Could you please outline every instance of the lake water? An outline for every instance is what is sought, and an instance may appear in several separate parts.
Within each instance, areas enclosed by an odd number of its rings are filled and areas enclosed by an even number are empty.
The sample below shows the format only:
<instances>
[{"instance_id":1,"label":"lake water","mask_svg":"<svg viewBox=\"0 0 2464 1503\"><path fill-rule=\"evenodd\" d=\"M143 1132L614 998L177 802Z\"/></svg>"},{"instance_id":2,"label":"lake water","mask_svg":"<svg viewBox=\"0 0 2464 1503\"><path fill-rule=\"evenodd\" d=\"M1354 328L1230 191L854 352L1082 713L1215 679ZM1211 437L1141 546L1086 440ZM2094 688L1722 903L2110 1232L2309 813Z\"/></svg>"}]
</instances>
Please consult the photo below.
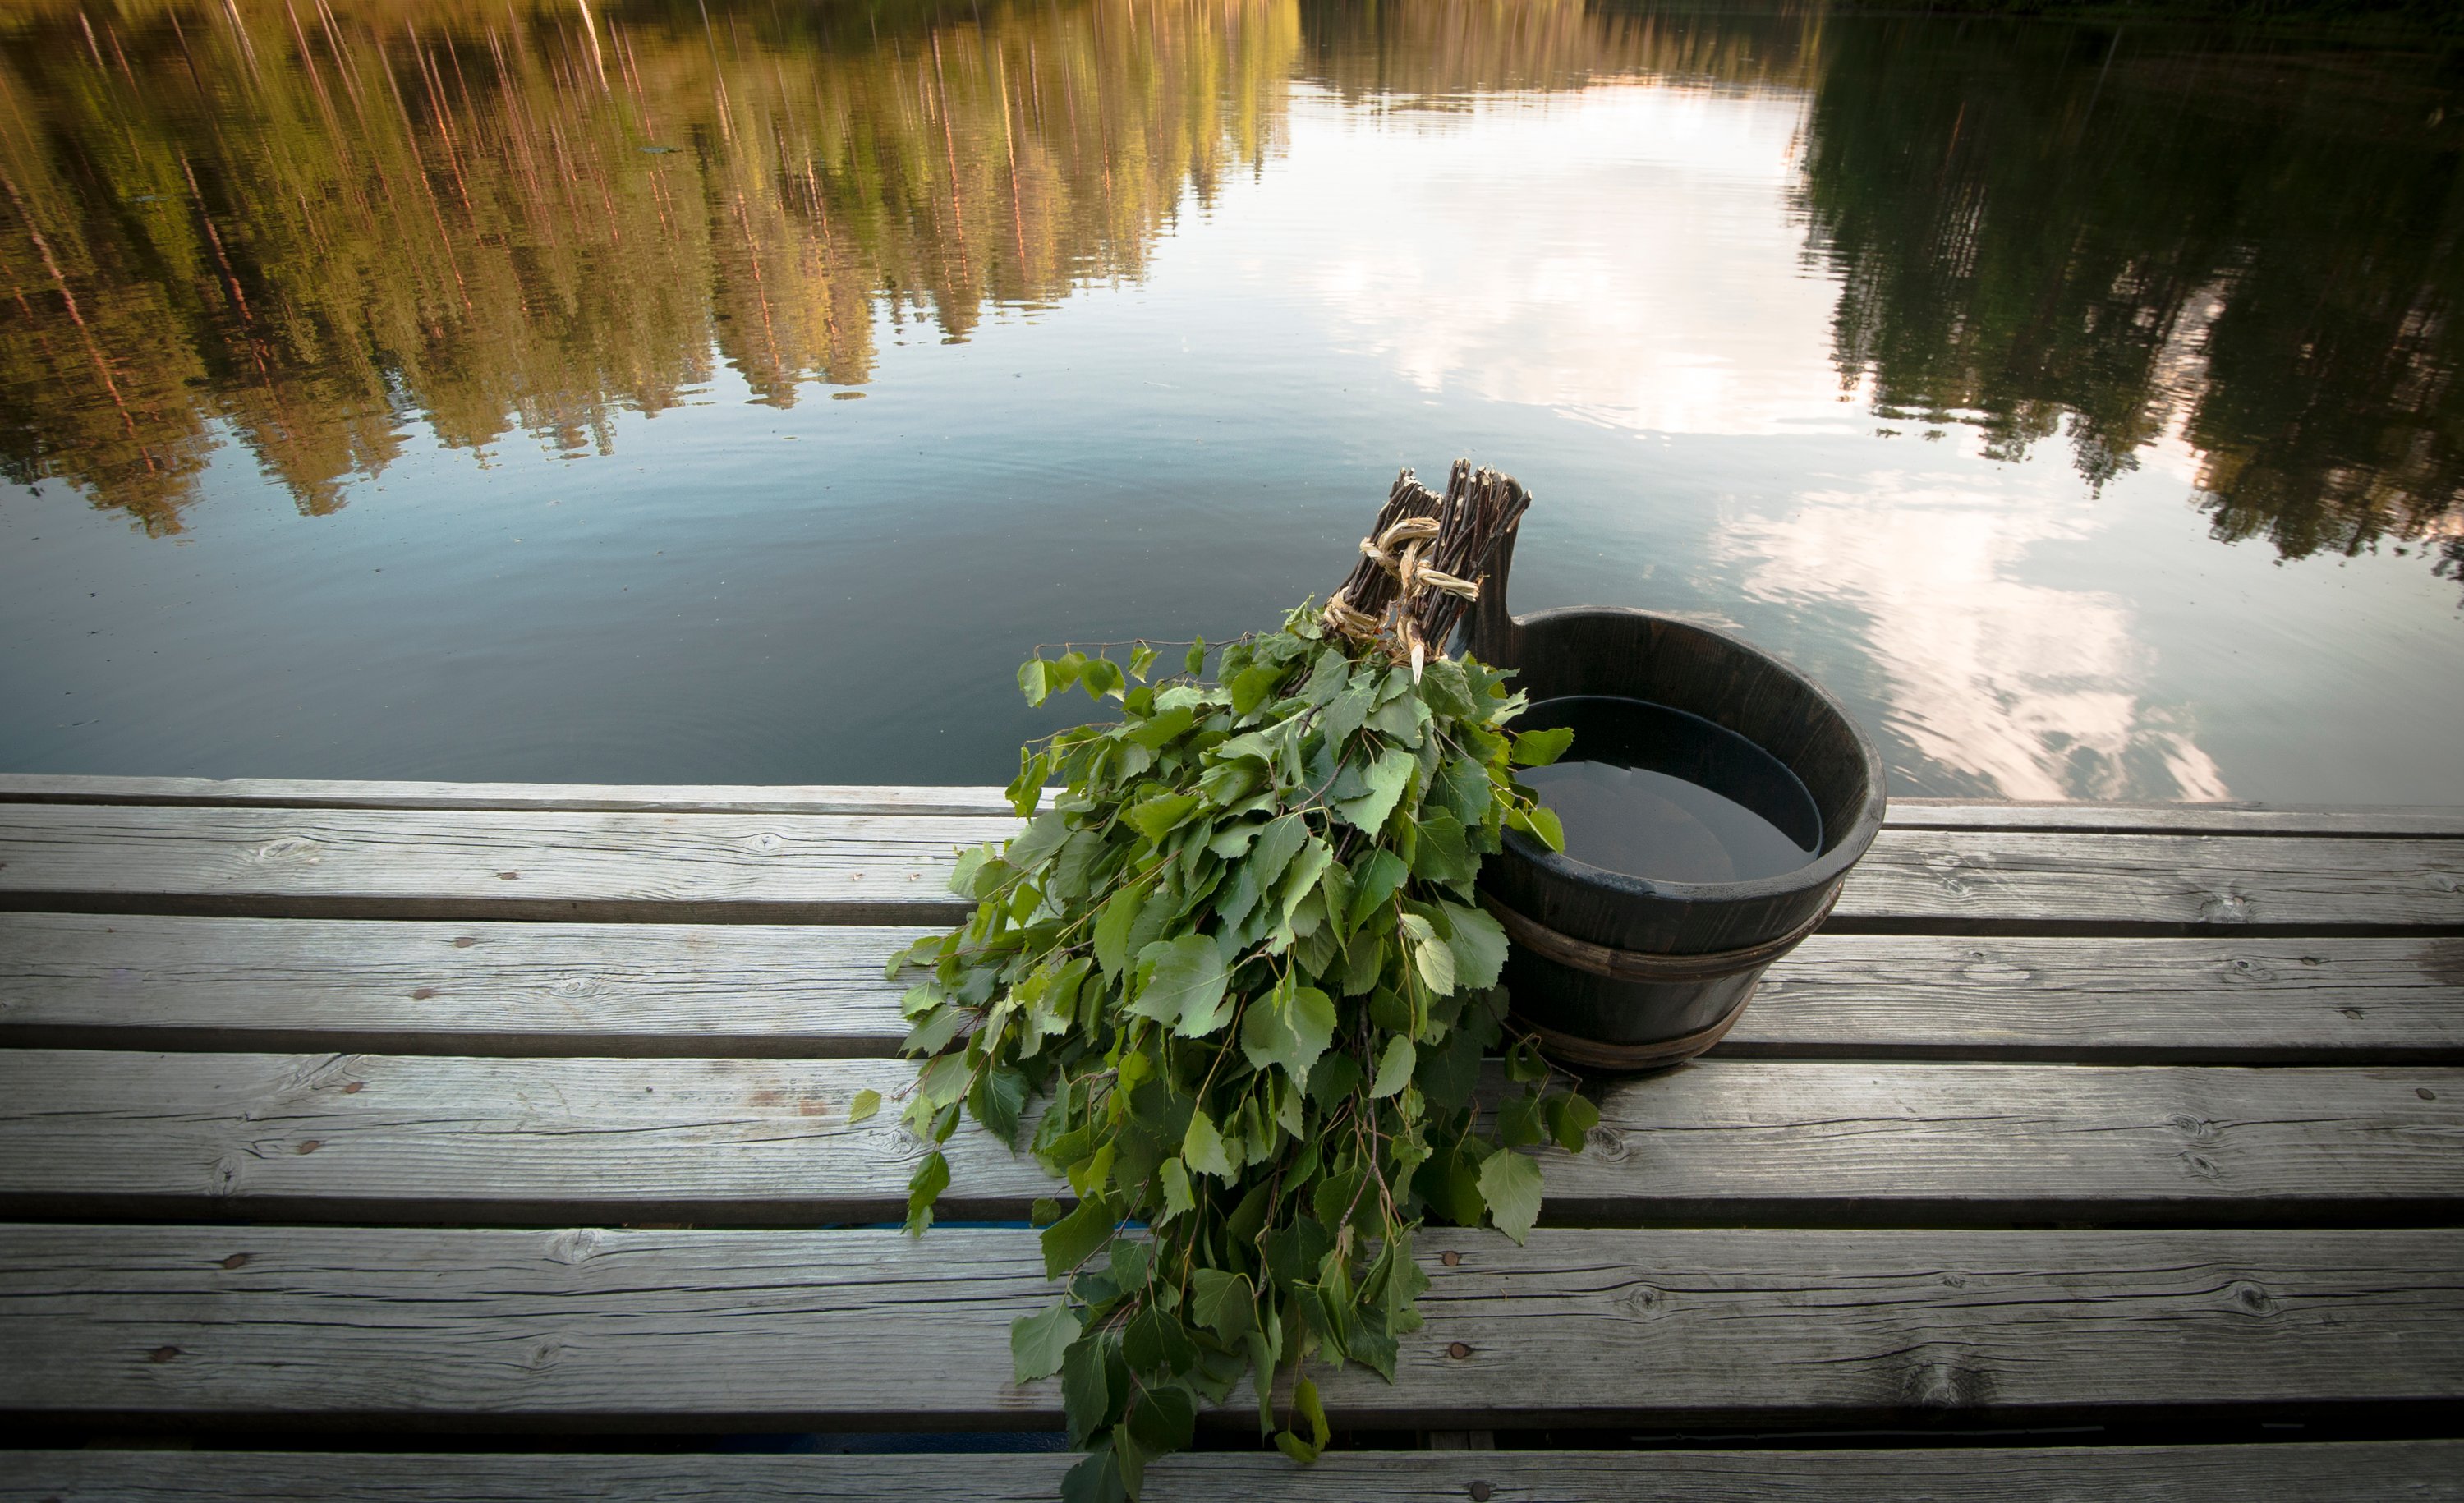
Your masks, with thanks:
<instances>
[{"instance_id":1,"label":"lake water","mask_svg":"<svg viewBox=\"0 0 2464 1503\"><path fill-rule=\"evenodd\" d=\"M1513 572L1516 607L1635 603L1727 624L1832 686L1881 743L1899 794L2453 802L2464 758L2463 69L2433 54L2164 29L1614 5L1151 0L961 7L328 0L32 0L0 21L0 242L12 303L0 321L0 769L106 773L686 782L1000 782L1053 715L1020 703L1012 670L1036 643L1236 633L1333 586L1399 464L1437 475L1460 453L1514 473L1536 492Z\"/></svg>"}]
</instances>

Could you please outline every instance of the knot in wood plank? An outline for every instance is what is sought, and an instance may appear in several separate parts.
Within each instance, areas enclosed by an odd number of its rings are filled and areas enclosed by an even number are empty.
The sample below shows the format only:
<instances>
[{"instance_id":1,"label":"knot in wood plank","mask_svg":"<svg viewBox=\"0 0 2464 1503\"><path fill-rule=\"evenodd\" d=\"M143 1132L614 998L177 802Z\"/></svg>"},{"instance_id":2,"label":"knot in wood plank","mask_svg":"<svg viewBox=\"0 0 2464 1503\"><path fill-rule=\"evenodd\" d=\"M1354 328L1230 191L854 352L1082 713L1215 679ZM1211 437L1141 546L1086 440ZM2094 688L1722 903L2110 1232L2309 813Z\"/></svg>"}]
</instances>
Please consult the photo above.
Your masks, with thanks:
<instances>
[{"instance_id":1,"label":"knot in wood plank","mask_svg":"<svg viewBox=\"0 0 2464 1503\"><path fill-rule=\"evenodd\" d=\"M2202 922L2241 924L2251 922L2255 914L2250 900L2228 885L2222 889L2201 894L2198 911Z\"/></svg>"},{"instance_id":2,"label":"knot in wood plank","mask_svg":"<svg viewBox=\"0 0 2464 1503\"><path fill-rule=\"evenodd\" d=\"M1983 1368L1951 1357L1920 1358L1906 1370L1902 1388L1903 1403L1912 1407L1934 1410L1973 1409L1991 1404L1997 1388L1991 1374Z\"/></svg>"}]
</instances>

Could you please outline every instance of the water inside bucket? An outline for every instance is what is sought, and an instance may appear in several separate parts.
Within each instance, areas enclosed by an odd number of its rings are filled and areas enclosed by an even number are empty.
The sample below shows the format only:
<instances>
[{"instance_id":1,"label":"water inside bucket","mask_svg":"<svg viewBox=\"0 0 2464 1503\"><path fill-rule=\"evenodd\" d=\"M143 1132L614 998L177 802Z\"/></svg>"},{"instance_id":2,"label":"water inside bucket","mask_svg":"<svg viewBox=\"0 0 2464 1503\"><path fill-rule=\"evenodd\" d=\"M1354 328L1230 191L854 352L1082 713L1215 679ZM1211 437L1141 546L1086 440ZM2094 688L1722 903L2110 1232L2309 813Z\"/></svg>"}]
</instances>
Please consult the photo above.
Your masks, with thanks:
<instances>
[{"instance_id":1,"label":"water inside bucket","mask_svg":"<svg viewBox=\"0 0 2464 1503\"><path fill-rule=\"evenodd\" d=\"M1576 734L1568 758L1549 766L1524 769L1518 774L1565 827L1566 855L1595 867L1659 881L1692 883L1744 882L1781 875L1805 866L1821 848L1821 818L1807 788L1787 766L1753 742L1700 717L1640 699L1585 696L1544 700L1518 722L1519 729L1570 725Z\"/></svg>"}]
</instances>

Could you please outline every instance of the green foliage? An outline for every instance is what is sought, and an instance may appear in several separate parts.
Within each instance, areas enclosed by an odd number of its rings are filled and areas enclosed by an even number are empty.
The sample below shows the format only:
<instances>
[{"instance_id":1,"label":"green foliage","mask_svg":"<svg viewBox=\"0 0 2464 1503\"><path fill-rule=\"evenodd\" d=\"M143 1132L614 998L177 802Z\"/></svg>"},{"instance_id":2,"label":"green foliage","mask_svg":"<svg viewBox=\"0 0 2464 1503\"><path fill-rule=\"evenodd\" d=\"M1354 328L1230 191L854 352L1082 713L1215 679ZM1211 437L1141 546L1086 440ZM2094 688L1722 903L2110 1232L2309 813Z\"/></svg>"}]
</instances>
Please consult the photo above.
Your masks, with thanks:
<instances>
[{"instance_id":1,"label":"green foliage","mask_svg":"<svg viewBox=\"0 0 2464 1503\"><path fill-rule=\"evenodd\" d=\"M952 887L979 904L967 925L902 951L890 970L909 980L910 1052L928 1056L904 1115L919 1138L944 1142L962 1109L1013 1143L1029 1101L1042 1103L1026 1146L1078 1197L1074 1209L1038 1203L1046 1273L1067 1281L1066 1301L1017 1322L1012 1351L1021 1381L1058 1373L1071 1441L1089 1452L1064 1483L1064 1497L1137 1497L1148 1461L1187 1444L1197 1408L1252 1379L1265 1432L1295 1459L1313 1460L1331 1437L1312 1381L1295 1382L1292 1422L1279 1427L1270 1400L1278 1372L1316 1354L1392 1375L1427 1278L1409 1256L1412 1231L1430 1218L1527 1235L1541 1205L1540 1168L1516 1147L1582 1141L1597 1112L1551 1079L1529 1042L1507 1051L1507 1093L1485 1119L1476 1099L1484 1057L1503 1038L1505 935L1474 894L1475 873L1509 824L1552 838L1555 828L1510 769L1562 753L1561 734L1505 732L1525 702L1499 673L1468 659L1437 659L1418 678L1380 649L1326 636L1306 606L1276 631L1223 646L1213 680L1199 678L1208 648L1193 646L1182 676L1143 683L1156 653L1141 642L1126 673L1099 654L1030 661L1019 677L1030 700L1075 683L1119 698L1120 721L1074 728L1025 748L1010 798L1029 822L1015 839L964 855ZM936 1150L912 1185L910 1226L921 1230L949 1172Z\"/></svg>"}]
</instances>

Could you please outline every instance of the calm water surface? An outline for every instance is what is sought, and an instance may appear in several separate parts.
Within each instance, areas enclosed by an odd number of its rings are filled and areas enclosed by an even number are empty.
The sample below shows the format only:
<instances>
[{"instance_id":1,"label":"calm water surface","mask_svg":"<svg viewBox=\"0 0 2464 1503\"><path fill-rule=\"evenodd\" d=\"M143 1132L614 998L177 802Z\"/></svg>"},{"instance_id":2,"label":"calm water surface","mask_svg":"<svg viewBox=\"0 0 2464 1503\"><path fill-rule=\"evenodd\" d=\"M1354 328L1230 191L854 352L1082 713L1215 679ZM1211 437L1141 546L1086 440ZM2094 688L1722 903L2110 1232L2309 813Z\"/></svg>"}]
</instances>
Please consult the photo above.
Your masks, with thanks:
<instances>
[{"instance_id":1,"label":"calm water surface","mask_svg":"<svg viewBox=\"0 0 2464 1503\"><path fill-rule=\"evenodd\" d=\"M1787 765L1749 740L1700 717L1644 701L1607 696L1578 696L1551 700L1531 718L1573 730L1576 755L1522 772L1523 779L1562 821L1565 855L1596 868L1663 881L1688 883L1750 882L1796 872L1815 857L1823 843L1822 819L1810 792Z\"/></svg>"},{"instance_id":2,"label":"calm water surface","mask_svg":"<svg viewBox=\"0 0 2464 1503\"><path fill-rule=\"evenodd\" d=\"M1333 586L1396 468L1476 455L1531 485L1515 604L1635 603L1727 623L1830 683L1880 739L1902 794L2432 802L2464 797L2464 69L2442 55L2132 28L1595 5L1129 0L961 8L352 0L36 2L0 27L0 768L108 773L692 782L999 781L1047 718L1018 704L1011 670L1036 642L1232 633Z\"/></svg>"}]
</instances>

